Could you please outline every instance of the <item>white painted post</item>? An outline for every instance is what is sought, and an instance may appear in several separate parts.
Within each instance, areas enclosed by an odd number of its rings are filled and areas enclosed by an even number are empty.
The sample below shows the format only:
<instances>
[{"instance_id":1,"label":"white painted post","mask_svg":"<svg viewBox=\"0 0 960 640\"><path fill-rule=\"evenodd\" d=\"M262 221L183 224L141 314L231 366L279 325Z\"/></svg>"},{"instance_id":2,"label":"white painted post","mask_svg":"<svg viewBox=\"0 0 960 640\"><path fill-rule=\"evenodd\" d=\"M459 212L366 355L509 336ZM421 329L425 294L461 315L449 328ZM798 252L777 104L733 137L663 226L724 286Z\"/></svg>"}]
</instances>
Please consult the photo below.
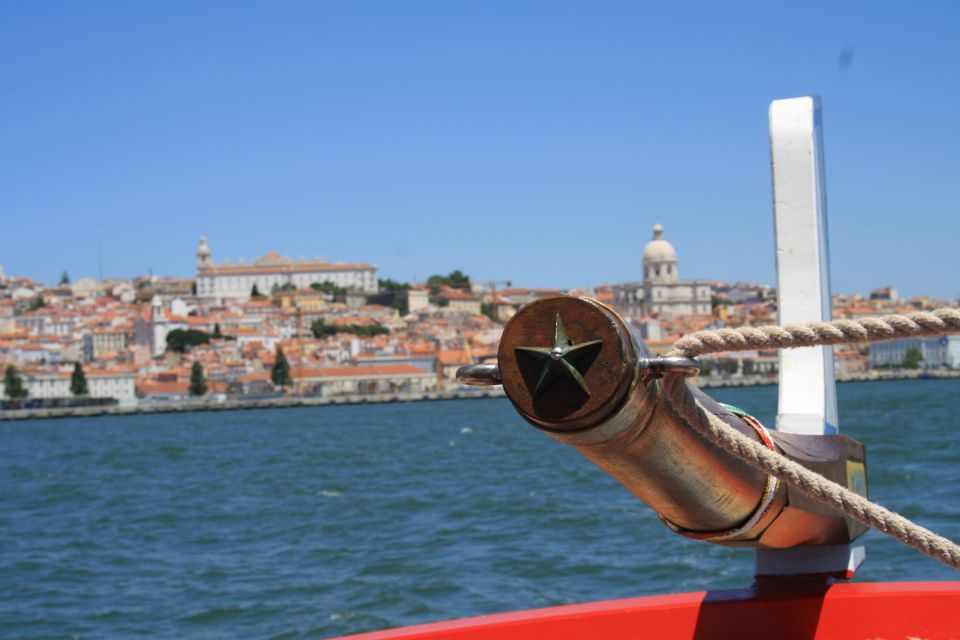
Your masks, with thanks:
<instances>
[{"instance_id":1,"label":"white painted post","mask_svg":"<svg viewBox=\"0 0 960 640\"><path fill-rule=\"evenodd\" d=\"M780 324L799 324L833 319L829 273L825 181L820 102L818 97L808 96L774 101L769 110L778 293L778 320ZM817 435L838 433L838 425L833 354L831 346L781 350L779 362L779 402L776 429L780 432ZM863 543L809 546L783 550L757 550L756 557L756 575L791 575L829 573L851 576L864 558Z\"/></svg>"}]
</instances>

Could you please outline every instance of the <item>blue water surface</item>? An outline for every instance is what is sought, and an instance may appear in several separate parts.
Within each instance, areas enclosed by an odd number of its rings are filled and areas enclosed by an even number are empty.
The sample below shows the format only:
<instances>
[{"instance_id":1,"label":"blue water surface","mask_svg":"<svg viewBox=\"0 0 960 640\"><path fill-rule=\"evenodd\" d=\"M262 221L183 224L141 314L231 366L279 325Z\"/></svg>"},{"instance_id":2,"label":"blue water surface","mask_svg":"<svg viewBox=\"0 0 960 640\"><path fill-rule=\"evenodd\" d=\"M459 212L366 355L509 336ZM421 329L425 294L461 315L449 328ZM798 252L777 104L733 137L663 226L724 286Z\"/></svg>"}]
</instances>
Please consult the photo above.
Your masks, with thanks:
<instances>
[{"instance_id":1,"label":"blue water surface","mask_svg":"<svg viewBox=\"0 0 960 640\"><path fill-rule=\"evenodd\" d=\"M464 616L586 601L749 585L752 578L752 553L686 540L670 533L646 507L570 448L554 442L519 420L505 399L325 407L0 423L0 638L128 638L317 638ZM868 444L870 497L953 540L960 539L960 379L843 384L839 388L841 431ZM867 534L868 558L856 580L958 579L956 572L873 531ZM716 399L739 406L772 426L776 407L775 387L711 390Z\"/></svg>"}]
</instances>

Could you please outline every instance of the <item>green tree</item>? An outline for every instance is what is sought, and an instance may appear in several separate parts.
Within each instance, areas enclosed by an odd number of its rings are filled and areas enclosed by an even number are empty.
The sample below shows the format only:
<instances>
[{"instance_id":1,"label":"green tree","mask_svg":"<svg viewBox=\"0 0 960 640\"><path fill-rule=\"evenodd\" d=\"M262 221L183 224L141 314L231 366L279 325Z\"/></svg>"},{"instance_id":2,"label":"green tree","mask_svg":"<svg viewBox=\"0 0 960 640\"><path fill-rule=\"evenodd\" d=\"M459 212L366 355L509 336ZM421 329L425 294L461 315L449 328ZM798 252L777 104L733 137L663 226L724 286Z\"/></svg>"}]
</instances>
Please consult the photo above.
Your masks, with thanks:
<instances>
[{"instance_id":1,"label":"green tree","mask_svg":"<svg viewBox=\"0 0 960 640\"><path fill-rule=\"evenodd\" d=\"M62 273L59 283L61 285L66 285L70 283L70 278L66 270L65 269Z\"/></svg>"},{"instance_id":2,"label":"green tree","mask_svg":"<svg viewBox=\"0 0 960 640\"><path fill-rule=\"evenodd\" d=\"M41 308L47 305L46 304L41 294L31 298L27 306L27 311L33 311Z\"/></svg>"},{"instance_id":3,"label":"green tree","mask_svg":"<svg viewBox=\"0 0 960 640\"><path fill-rule=\"evenodd\" d=\"M213 331L211 338L218 339L222 339L223 337L219 323L215 323Z\"/></svg>"},{"instance_id":4,"label":"green tree","mask_svg":"<svg viewBox=\"0 0 960 640\"><path fill-rule=\"evenodd\" d=\"M315 290L326 294L336 301L341 301L345 300L346 292L346 288L340 287L329 281L311 283L310 287Z\"/></svg>"},{"instance_id":5,"label":"green tree","mask_svg":"<svg viewBox=\"0 0 960 640\"><path fill-rule=\"evenodd\" d=\"M321 318L311 323L311 330L316 338L320 338L334 335L338 332L338 328L333 325L329 325Z\"/></svg>"},{"instance_id":6,"label":"green tree","mask_svg":"<svg viewBox=\"0 0 960 640\"><path fill-rule=\"evenodd\" d=\"M199 361L194 361L191 368L189 391L190 396L202 396L206 394L207 390L207 386L202 366Z\"/></svg>"},{"instance_id":7,"label":"green tree","mask_svg":"<svg viewBox=\"0 0 960 640\"><path fill-rule=\"evenodd\" d=\"M407 283L402 283L389 279L378 279L378 285L380 292L400 292L408 290L411 286Z\"/></svg>"},{"instance_id":8,"label":"green tree","mask_svg":"<svg viewBox=\"0 0 960 640\"><path fill-rule=\"evenodd\" d=\"M209 342L210 336L206 333L202 331L194 329L174 329L168 333L166 338L167 350L183 353L191 348L200 344L205 344Z\"/></svg>"},{"instance_id":9,"label":"green tree","mask_svg":"<svg viewBox=\"0 0 960 640\"><path fill-rule=\"evenodd\" d=\"M70 391L74 396L83 396L89 393L88 385L84 370L80 362L76 362L71 376Z\"/></svg>"},{"instance_id":10,"label":"green tree","mask_svg":"<svg viewBox=\"0 0 960 640\"><path fill-rule=\"evenodd\" d=\"M318 319L311 324L311 330L316 338L320 338L335 335L339 333L353 334L362 337L369 337L379 335L384 335L389 333L389 329L380 325L375 324L369 325L329 325L322 319Z\"/></svg>"},{"instance_id":11,"label":"green tree","mask_svg":"<svg viewBox=\"0 0 960 640\"><path fill-rule=\"evenodd\" d=\"M397 309L400 314L405 316L409 313L408 298L405 292L396 292L394 297L390 305L391 308Z\"/></svg>"},{"instance_id":12,"label":"green tree","mask_svg":"<svg viewBox=\"0 0 960 640\"><path fill-rule=\"evenodd\" d=\"M250 297L253 298L259 299L264 297L260 292L257 285L255 284L254 284L251 289Z\"/></svg>"},{"instance_id":13,"label":"green tree","mask_svg":"<svg viewBox=\"0 0 960 640\"><path fill-rule=\"evenodd\" d=\"M290 375L290 367L281 346L277 345L275 355L275 361L271 369L271 380L275 386L282 387L290 386L293 383Z\"/></svg>"},{"instance_id":14,"label":"green tree","mask_svg":"<svg viewBox=\"0 0 960 640\"><path fill-rule=\"evenodd\" d=\"M433 275L428 278L427 283L432 294L437 294L440 290L442 286L446 286L457 289L468 289L470 285L470 280L469 276L463 273L459 269L453 271L446 276L438 275Z\"/></svg>"},{"instance_id":15,"label":"green tree","mask_svg":"<svg viewBox=\"0 0 960 640\"><path fill-rule=\"evenodd\" d=\"M917 369L924 360L921 349L915 346L911 346L906 351L902 364L903 367L909 369Z\"/></svg>"},{"instance_id":16,"label":"green tree","mask_svg":"<svg viewBox=\"0 0 960 640\"><path fill-rule=\"evenodd\" d=\"M496 315L493 303L481 303L481 313L487 317L492 321L496 323L502 323L501 319Z\"/></svg>"},{"instance_id":17,"label":"green tree","mask_svg":"<svg viewBox=\"0 0 960 640\"><path fill-rule=\"evenodd\" d=\"M28 391L23 385L23 381L15 365L10 364L6 367L4 377L5 395L12 399L27 397Z\"/></svg>"}]
</instances>

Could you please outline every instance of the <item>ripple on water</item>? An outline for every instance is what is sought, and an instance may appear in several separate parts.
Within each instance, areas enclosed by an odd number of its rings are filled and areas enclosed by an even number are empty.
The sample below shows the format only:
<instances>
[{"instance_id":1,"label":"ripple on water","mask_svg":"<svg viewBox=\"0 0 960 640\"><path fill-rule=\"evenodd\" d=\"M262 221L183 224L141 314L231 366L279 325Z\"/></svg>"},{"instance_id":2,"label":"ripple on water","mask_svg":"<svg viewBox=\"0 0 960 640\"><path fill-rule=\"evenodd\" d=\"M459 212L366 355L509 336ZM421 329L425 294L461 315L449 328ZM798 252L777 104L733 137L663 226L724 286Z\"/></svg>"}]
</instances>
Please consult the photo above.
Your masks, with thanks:
<instances>
[{"instance_id":1,"label":"ripple on water","mask_svg":"<svg viewBox=\"0 0 960 640\"><path fill-rule=\"evenodd\" d=\"M507 402L498 400L237 412L33 422L0 426L0 523L5 537L0 559L0 636L314 638L484 613L665 592L741 586L750 582L751 554L677 538L617 484L569 448L550 441L515 417ZM960 537L959 381L867 384L840 386L841 429L868 444L871 496L951 537ZM956 579L950 570L871 531L867 536L868 558L858 580ZM712 394L773 424L775 388L717 390Z\"/></svg>"}]
</instances>

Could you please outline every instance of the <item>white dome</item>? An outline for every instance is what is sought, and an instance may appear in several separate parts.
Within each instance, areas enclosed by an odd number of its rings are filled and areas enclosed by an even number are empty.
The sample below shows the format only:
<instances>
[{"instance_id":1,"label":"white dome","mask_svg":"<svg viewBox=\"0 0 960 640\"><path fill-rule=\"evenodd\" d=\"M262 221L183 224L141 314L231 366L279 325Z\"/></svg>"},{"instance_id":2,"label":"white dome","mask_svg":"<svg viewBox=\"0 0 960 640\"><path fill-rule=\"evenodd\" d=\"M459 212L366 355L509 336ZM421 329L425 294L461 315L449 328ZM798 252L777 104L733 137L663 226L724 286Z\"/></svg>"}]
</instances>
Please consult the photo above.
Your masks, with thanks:
<instances>
[{"instance_id":1,"label":"white dome","mask_svg":"<svg viewBox=\"0 0 960 640\"><path fill-rule=\"evenodd\" d=\"M207 256L211 255L211 252L207 243L205 236L201 235L199 245L197 251L197 255L200 256L206 255Z\"/></svg>"},{"instance_id":2,"label":"white dome","mask_svg":"<svg viewBox=\"0 0 960 640\"><path fill-rule=\"evenodd\" d=\"M650 263L667 262L677 262L677 253L671 243L663 239L663 228L659 223L653 226L653 240L647 244L643 252L643 260L644 264Z\"/></svg>"}]
</instances>

